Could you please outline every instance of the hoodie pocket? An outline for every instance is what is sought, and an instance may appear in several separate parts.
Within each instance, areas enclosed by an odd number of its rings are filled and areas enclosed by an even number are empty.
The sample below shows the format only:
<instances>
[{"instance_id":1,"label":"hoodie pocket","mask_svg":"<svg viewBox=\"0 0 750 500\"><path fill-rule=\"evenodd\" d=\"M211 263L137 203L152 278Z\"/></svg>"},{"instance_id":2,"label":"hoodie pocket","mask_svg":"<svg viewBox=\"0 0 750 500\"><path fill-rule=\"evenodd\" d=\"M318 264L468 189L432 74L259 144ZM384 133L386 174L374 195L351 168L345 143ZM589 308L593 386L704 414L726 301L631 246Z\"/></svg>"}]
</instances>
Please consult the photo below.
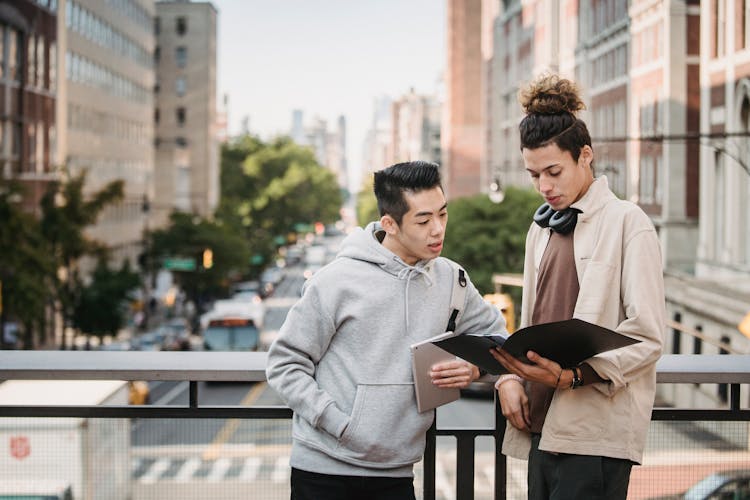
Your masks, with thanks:
<instances>
[{"instance_id":1,"label":"hoodie pocket","mask_svg":"<svg viewBox=\"0 0 750 500\"><path fill-rule=\"evenodd\" d=\"M362 384L357 386L357 390L349 424L338 442L337 452L341 457L363 462L376 462L384 466L400 466L417 462L421 457L424 450L425 434L433 419L432 411L421 414L417 413L413 384L392 384L384 385Z\"/></svg>"}]
</instances>

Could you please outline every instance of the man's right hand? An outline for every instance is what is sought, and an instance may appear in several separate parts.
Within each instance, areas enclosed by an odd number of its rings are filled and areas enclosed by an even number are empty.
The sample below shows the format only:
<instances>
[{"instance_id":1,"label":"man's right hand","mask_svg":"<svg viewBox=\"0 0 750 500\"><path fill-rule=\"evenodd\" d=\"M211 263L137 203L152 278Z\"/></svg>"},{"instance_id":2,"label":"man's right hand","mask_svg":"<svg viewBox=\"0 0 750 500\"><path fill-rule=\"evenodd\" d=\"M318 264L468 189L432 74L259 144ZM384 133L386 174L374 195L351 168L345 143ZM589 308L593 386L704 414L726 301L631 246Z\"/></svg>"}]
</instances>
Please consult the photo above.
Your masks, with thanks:
<instances>
[{"instance_id":1,"label":"man's right hand","mask_svg":"<svg viewBox=\"0 0 750 500\"><path fill-rule=\"evenodd\" d=\"M522 383L516 380L507 380L498 387L498 395L503 415L513 426L520 430L526 431L530 431L530 422L528 398Z\"/></svg>"}]
</instances>

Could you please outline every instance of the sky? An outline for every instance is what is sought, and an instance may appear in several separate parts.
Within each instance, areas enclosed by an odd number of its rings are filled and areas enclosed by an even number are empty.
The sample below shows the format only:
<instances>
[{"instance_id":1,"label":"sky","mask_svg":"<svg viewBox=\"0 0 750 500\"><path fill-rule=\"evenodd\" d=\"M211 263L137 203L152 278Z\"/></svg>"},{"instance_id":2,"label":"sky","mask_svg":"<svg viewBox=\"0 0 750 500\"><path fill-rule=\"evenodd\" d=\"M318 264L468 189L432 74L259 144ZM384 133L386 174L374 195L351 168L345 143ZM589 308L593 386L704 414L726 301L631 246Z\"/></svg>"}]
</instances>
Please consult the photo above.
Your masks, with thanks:
<instances>
[{"instance_id":1,"label":"sky","mask_svg":"<svg viewBox=\"0 0 750 500\"><path fill-rule=\"evenodd\" d=\"M243 117L249 117L249 130L264 139L290 132L293 109L302 109L306 126L316 115L328 121L328 130L333 130L339 114L347 118L347 159L350 170L350 187L358 186L363 141L372 118L374 98L383 95L397 97L414 88L417 93L435 93L445 65L445 0L211 0L218 11L218 95L229 94L229 134L241 132Z\"/></svg>"}]
</instances>

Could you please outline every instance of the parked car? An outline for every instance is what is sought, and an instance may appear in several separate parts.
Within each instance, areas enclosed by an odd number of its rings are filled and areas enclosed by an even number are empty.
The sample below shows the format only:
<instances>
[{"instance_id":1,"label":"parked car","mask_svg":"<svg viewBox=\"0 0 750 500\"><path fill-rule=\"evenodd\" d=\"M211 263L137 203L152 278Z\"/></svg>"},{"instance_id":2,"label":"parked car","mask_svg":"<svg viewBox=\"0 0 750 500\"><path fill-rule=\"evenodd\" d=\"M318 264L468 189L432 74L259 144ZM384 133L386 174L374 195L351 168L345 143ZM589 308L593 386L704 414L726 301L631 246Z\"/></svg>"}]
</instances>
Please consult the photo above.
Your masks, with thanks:
<instances>
[{"instance_id":1,"label":"parked car","mask_svg":"<svg viewBox=\"0 0 750 500\"><path fill-rule=\"evenodd\" d=\"M692 486L686 491L681 493L654 497L651 500L750 500L750 469L736 469L715 472L707 476Z\"/></svg>"}]
</instances>

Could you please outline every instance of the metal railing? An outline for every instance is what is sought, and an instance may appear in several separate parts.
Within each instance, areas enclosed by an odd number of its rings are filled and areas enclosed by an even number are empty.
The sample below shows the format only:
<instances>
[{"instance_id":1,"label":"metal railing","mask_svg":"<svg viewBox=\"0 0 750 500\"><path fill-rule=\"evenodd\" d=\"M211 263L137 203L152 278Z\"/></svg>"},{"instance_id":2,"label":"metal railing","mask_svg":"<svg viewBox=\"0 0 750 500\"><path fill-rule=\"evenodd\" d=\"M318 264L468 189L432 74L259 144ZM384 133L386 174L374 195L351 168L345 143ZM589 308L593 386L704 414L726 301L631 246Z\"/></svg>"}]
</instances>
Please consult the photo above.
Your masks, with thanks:
<instances>
[{"instance_id":1,"label":"metal railing","mask_svg":"<svg viewBox=\"0 0 750 500\"><path fill-rule=\"evenodd\" d=\"M35 379L189 381L189 401L187 405L132 406L0 406L0 417L161 418L215 418L270 419L292 418L292 410L283 406L220 406L199 404L198 381L225 381L256 382L265 381L266 353L164 352L25 351L0 351L0 380ZM730 385L728 406L724 408L654 408L652 420L690 421L750 421L750 409L741 406L741 385L750 383L750 355L664 355L657 364L657 382L661 384L683 384L716 383ZM500 452L505 423L496 403L494 428L430 428L425 451L423 493L426 500L435 499L435 476L436 442L438 436L453 436L456 440L456 499L474 499L475 440L481 436L492 436L495 442L494 495L496 499L506 499L506 459Z\"/></svg>"}]
</instances>

